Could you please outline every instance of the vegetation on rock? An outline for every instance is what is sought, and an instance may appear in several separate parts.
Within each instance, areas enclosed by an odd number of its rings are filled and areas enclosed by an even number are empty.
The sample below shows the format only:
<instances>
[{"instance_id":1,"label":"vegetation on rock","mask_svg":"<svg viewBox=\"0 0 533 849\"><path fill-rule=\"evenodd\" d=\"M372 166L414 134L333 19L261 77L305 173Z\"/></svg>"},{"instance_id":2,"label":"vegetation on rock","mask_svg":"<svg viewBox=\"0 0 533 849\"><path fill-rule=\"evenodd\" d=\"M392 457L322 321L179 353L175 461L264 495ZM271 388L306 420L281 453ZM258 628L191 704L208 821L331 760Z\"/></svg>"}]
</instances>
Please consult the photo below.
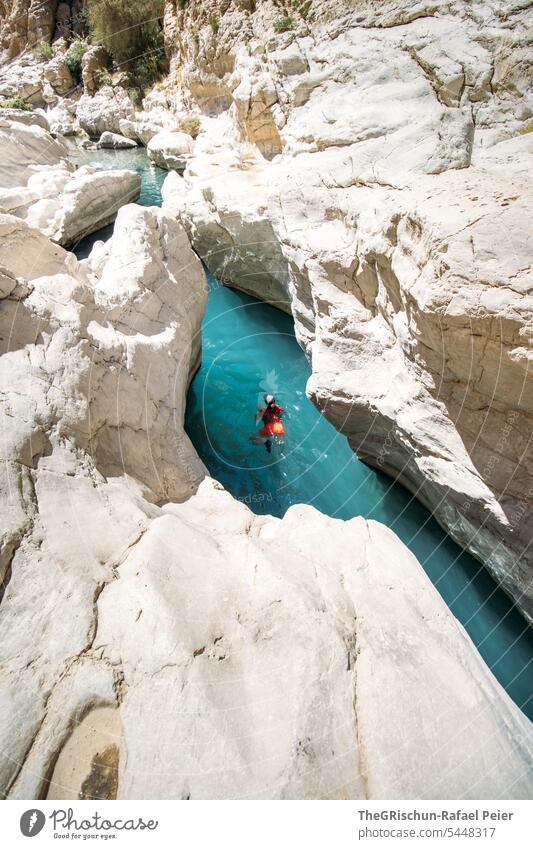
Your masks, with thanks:
<instances>
[{"instance_id":1,"label":"vegetation on rock","mask_svg":"<svg viewBox=\"0 0 533 849\"><path fill-rule=\"evenodd\" d=\"M198 115L190 113L179 120L178 125L179 130L189 135L195 140L198 135L200 130L200 119Z\"/></svg>"},{"instance_id":2,"label":"vegetation on rock","mask_svg":"<svg viewBox=\"0 0 533 849\"><path fill-rule=\"evenodd\" d=\"M17 109L27 111L32 111L32 106L26 102L23 98L19 97L15 97L5 100L0 104L0 108L9 109Z\"/></svg>"},{"instance_id":3,"label":"vegetation on rock","mask_svg":"<svg viewBox=\"0 0 533 849\"><path fill-rule=\"evenodd\" d=\"M81 81L82 71L82 59L87 49L87 44L81 40L74 41L65 55L63 60L70 72L75 82L78 83Z\"/></svg>"},{"instance_id":4,"label":"vegetation on rock","mask_svg":"<svg viewBox=\"0 0 533 849\"><path fill-rule=\"evenodd\" d=\"M53 49L51 45L43 41L34 48L33 53L36 58L41 61L47 61L53 57Z\"/></svg>"},{"instance_id":5,"label":"vegetation on rock","mask_svg":"<svg viewBox=\"0 0 533 849\"><path fill-rule=\"evenodd\" d=\"M115 68L120 68L130 73L132 86L144 91L165 71L166 63L162 25L162 18L164 10L164 0L88 0L86 13L87 25L91 40L97 44L102 44L111 56Z\"/></svg>"},{"instance_id":6,"label":"vegetation on rock","mask_svg":"<svg viewBox=\"0 0 533 849\"><path fill-rule=\"evenodd\" d=\"M289 16L284 16L279 18L274 21L274 28L276 32L281 33L291 30L293 27L293 19Z\"/></svg>"}]
</instances>

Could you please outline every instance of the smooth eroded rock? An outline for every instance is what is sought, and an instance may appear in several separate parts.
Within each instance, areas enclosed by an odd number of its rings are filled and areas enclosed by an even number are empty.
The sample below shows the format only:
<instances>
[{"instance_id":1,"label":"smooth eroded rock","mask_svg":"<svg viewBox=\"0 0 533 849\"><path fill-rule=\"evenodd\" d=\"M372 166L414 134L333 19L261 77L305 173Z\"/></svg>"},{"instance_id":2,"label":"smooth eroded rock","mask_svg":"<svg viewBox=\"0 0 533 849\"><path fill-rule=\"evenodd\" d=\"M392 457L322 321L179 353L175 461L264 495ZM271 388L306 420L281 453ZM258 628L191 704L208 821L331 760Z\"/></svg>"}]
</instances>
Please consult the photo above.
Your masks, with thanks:
<instances>
[{"instance_id":1,"label":"smooth eroded rock","mask_svg":"<svg viewBox=\"0 0 533 849\"><path fill-rule=\"evenodd\" d=\"M132 149L137 147L137 142L119 134L108 132L104 132L97 143L97 148L121 150L122 149Z\"/></svg>"},{"instance_id":2,"label":"smooth eroded rock","mask_svg":"<svg viewBox=\"0 0 533 849\"><path fill-rule=\"evenodd\" d=\"M172 132L162 131L153 136L147 144L147 153L150 160L155 164L167 170L175 170L180 172L184 171L191 154L194 146L194 142L191 136L181 132Z\"/></svg>"}]
</instances>

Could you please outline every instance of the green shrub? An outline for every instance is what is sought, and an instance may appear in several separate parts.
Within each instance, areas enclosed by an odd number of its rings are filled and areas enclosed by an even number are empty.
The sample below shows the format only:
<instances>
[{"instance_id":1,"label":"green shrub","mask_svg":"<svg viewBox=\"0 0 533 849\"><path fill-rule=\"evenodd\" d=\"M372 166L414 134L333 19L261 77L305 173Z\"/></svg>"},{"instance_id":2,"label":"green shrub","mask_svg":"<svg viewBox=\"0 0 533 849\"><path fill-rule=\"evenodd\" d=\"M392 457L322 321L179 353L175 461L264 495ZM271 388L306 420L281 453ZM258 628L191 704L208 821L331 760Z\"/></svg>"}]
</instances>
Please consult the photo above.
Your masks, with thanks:
<instances>
[{"instance_id":1,"label":"green shrub","mask_svg":"<svg viewBox=\"0 0 533 849\"><path fill-rule=\"evenodd\" d=\"M210 18L210 24L213 35L217 35L219 31L219 23L218 18L214 15L213 14Z\"/></svg>"},{"instance_id":2,"label":"green shrub","mask_svg":"<svg viewBox=\"0 0 533 849\"><path fill-rule=\"evenodd\" d=\"M177 5L179 9L183 11L185 9L187 0L177 0Z\"/></svg>"},{"instance_id":3,"label":"green shrub","mask_svg":"<svg viewBox=\"0 0 533 849\"><path fill-rule=\"evenodd\" d=\"M282 33L291 30L293 27L293 19L289 16L284 16L279 18L274 21L274 28L277 33Z\"/></svg>"},{"instance_id":4,"label":"green shrub","mask_svg":"<svg viewBox=\"0 0 533 849\"><path fill-rule=\"evenodd\" d=\"M127 88L127 92L130 99L136 109L141 109L142 105L142 92L137 88L133 86Z\"/></svg>"},{"instance_id":5,"label":"green shrub","mask_svg":"<svg viewBox=\"0 0 533 849\"><path fill-rule=\"evenodd\" d=\"M51 59L54 54L52 46L46 42L42 42L33 49L33 53L36 58L41 61L47 61Z\"/></svg>"},{"instance_id":6,"label":"green shrub","mask_svg":"<svg viewBox=\"0 0 533 849\"><path fill-rule=\"evenodd\" d=\"M26 102L23 98L17 96L4 101L0 104L0 108L17 109L27 111L32 111L32 106Z\"/></svg>"},{"instance_id":7,"label":"green shrub","mask_svg":"<svg viewBox=\"0 0 533 849\"><path fill-rule=\"evenodd\" d=\"M91 39L95 43L103 45L111 56L115 67L128 71L131 75L133 86L143 90L151 85L166 69L166 61L161 21L164 10L164 0L86 0L86 12L87 24Z\"/></svg>"},{"instance_id":8,"label":"green shrub","mask_svg":"<svg viewBox=\"0 0 533 849\"><path fill-rule=\"evenodd\" d=\"M112 86L113 82L112 75L108 71L104 70L99 73L98 79L98 83L100 87L107 86Z\"/></svg>"},{"instance_id":9,"label":"green shrub","mask_svg":"<svg viewBox=\"0 0 533 849\"><path fill-rule=\"evenodd\" d=\"M142 91L150 87L161 75L165 69L166 60L163 34L160 30L147 29L143 31L140 43L139 55L133 63L132 72L134 84Z\"/></svg>"},{"instance_id":10,"label":"green shrub","mask_svg":"<svg viewBox=\"0 0 533 849\"><path fill-rule=\"evenodd\" d=\"M125 64L133 61L144 49L143 41L147 34L159 30L159 20L164 14L164 0L86 0L86 9L87 23L91 37L94 43L102 44L110 54L117 65Z\"/></svg>"},{"instance_id":11,"label":"green shrub","mask_svg":"<svg viewBox=\"0 0 533 849\"><path fill-rule=\"evenodd\" d=\"M179 130L189 135L194 139L198 136L201 124L199 116L193 113L191 113L178 120L178 126Z\"/></svg>"},{"instance_id":12,"label":"green shrub","mask_svg":"<svg viewBox=\"0 0 533 849\"><path fill-rule=\"evenodd\" d=\"M64 63L68 68L75 82L78 83L81 81L82 60L83 56L88 48L87 44L80 40L76 40L69 48L63 59Z\"/></svg>"},{"instance_id":13,"label":"green shrub","mask_svg":"<svg viewBox=\"0 0 533 849\"><path fill-rule=\"evenodd\" d=\"M312 5L311 0L307 0L307 2L303 2L298 9L299 13L304 20L307 20L311 6Z\"/></svg>"}]
</instances>

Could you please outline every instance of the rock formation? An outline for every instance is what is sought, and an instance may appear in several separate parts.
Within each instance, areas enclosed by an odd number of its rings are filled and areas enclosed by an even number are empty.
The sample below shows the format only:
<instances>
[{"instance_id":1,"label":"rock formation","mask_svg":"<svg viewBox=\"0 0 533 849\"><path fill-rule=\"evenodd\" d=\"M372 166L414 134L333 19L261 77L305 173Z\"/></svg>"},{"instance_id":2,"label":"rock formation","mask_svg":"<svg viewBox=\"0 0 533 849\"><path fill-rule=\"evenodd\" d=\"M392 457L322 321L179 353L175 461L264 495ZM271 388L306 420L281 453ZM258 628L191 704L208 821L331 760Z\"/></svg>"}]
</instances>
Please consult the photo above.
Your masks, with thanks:
<instances>
[{"instance_id":1,"label":"rock formation","mask_svg":"<svg viewBox=\"0 0 533 849\"><path fill-rule=\"evenodd\" d=\"M134 119L135 115L134 106L125 90L119 87L103 86L94 96L84 95L79 99L76 109L76 115L79 126L93 138L99 138L103 132L121 133L121 121Z\"/></svg>"},{"instance_id":2,"label":"rock formation","mask_svg":"<svg viewBox=\"0 0 533 849\"><path fill-rule=\"evenodd\" d=\"M152 137L147 145L147 153L150 160L157 165L168 170L172 170L183 172L191 156L194 145L192 137L183 132L173 132L161 131Z\"/></svg>"},{"instance_id":3,"label":"rock formation","mask_svg":"<svg viewBox=\"0 0 533 849\"><path fill-rule=\"evenodd\" d=\"M527 222L532 212L527 184L531 145L525 54L526 22L522 3L313 2L283 19L276 4L202 3L191 0L181 12L167 3L166 33L171 55L171 79L187 103L207 114L183 183L170 177L165 190L167 209L180 217L208 266L227 281L293 312L298 336L314 367L307 394L346 436L360 457L403 481L429 508L455 539L482 560L530 619L532 615L533 454L530 443L532 429L530 256L527 244Z\"/></svg>"},{"instance_id":4,"label":"rock formation","mask_svg":"<svg viewBox=\"0 0 533 849\"><path fill-rule=\"evenodd\" d=\"M2 705L1 788L9 798L76 798L99 776L97 753L105 752L104 796L116 798L528 798L533 752L528 721L497 684L413 556L386 527L357 518L347 523L326 518L310 507L291 507L283 520L255 516L208 478L187 502L156 505L161 459L154 452L169 421L160 414L161 382L172 388L173 369L178 368L179 427L195 328L182 320L170 358L167 349L170 327L154 335L148 328L164 291L181 315L199 315L206 288L191 288L190 263L197 263L182 236L164 249L182 273L180 290L165 274L156 252L138 254L140 239L129 255L134 279L120 280L125 254L94 283L96 309L111 306L111 327L92 317L85 332L97 344L95 360L83 364L87 293L82 282L74 298L67 282L67 304L58 305L62 321L47 348L57 349L52 360L39 358L40 341L25 340L31 362L22 350L13 353L24 368L55 368L55 356L79 338L54 386L55 425L45 446L10 468L9 491L20 499L12 518L14 538L0 634L6 672ZM120 240L121 252L132 250L125 235L152 227L153 212L129 208L118 218L113 241ZM67 263L69 281L84 274L62 251L43 267L50 276L33 284L46 293ZM115 426L127 450L131 416L139 439L147 440L120 469L121 445L109 437ZM181 431L182 444L174 447L174 466L190 482L195 459ZM103 246L90 259L86 280L114 251ZM162 248L171 227L177 237L178 225L160 216L158 237ZM145 290L147 258L158 265ZM44 576L37 594L33 578L37 569ZM36 399L41 427L46 412ZM24 227L11 218L3 226Z\"/></svg>"},{"instance_id":5,"label":"rock formation","mask_svg":"<svg viewBox=\"0 0 533 849\"><path fill-rule=\"evenodd\" d=\"M102 77L111 65L111 60L105 48L101 46L92 46L85 51L82 60L82 78L84 93L90 95L94 95L100 89Z\"/></svg>"},{"instance_id":6,"label":"rock formation","mask_svg":"<svg viewBox=\"0 0 533 849\"><path fill-rule=\"evenodd\" d=\"M116 87L73 102L60 99L49 117L52 128L73 127L74 114L91 137L119 132L174 157L155 135L187 135L184 176L168 174L163 210L123 205L109 242L98 242L83 263L58 245L104 224L140 187L136 174L67 166L65 145L40 120L6 111L0 118L0 428L3 462L0 468L0 794L8 798L531 798L533 755L529 722L498 684L412 554L383 526L357 517L346 523L297 505L281 519L253 514L208 477L183 428L186 389L201 357L200 325L208 294L203 269L186 236L221 278L290 311L314 370L307 392L364 458L406 481L449 530L480 557L527 612L528 559L522 556L531 509L530 396L527 373L531 304L527 283L525 165L531 137L519 134L528 112L523 89L522 4L312 0L287 16L273 3L188 1L183 11L169 2L165 22L172 78L136 112L127 94ZM19 0L24 29L16 51L27 45L31 0ZM2 44L14 45L15 22L10 14L2 24ZM54 30L72 20L72 3L53 19Z\"/></svg>"},{"instance_id":7,"label":"rock formation","mask_svg":"<svg viewBox=\"0 0 533 849\"><path fill-rule=\"evenodd\" d=\"M0 165L0 211L20 217L60 244L71 245L85 236L112 222L121 206L138 198L140 191L140 177L133 171L103 171L90 166L75 169L66 161L67 149L63 142L55 139L43 128L33 123L28 126L10 118L8 110L7 119L0 118L0 144L2 152L2 161Z\"/></svg>"},{"instance_id":8,"label":"rock formation","mask_svg":"<svg viewBox=\"0 0 533 849\"><path fill-rule=\"evenodd\" d=\"M56 0L4 0L0 0L0 41L1 59L4 61L15 58L27 48L35 47L41 43L50 43L54 32L56 22L55 13L57 5Z\"/></svg>"},{"instance_id":9,"label":"rock formation","mask_svg":"<svg viewBox=\"0 0 533 849\"><path fill-rule=\"evenodd\" d=\"M104 132L97 143L97 148L102 149L113 149L117 150L126 149L133 149L137 147L137 142L133 140L116 133Z\"/></svg>"},{"instance_id":10,"label":"rock formation","mask_svg":"<svg viewBox=\"0 0 533 849\"><path fill-rule=\"evenodd\" d=\"M67 38L80 33L82 29L82 0L68 0L68 2L57 2L57 0L0 0L0 64L10 60L31 49L43 44L48 44L55 39Z\"/></svg>"}]
</instances>

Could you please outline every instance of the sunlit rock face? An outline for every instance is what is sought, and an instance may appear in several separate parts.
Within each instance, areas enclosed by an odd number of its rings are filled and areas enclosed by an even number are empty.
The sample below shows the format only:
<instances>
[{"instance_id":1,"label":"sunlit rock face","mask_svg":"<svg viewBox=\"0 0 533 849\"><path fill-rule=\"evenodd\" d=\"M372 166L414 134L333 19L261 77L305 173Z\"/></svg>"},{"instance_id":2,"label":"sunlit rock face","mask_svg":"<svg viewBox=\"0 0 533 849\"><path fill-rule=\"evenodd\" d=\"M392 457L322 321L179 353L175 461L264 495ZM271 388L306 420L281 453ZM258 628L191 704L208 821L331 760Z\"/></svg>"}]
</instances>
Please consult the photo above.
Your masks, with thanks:
<instances>
[{"instance_id":1,"label":"sunlit rock face","mask_svg":"<svg viewBox=\"0 0 533 849\"><path fill-rule=\"evenodd\" d=\"M41 43L50 43L54 33L55 23L55 13L57 5L57 0L18 0L0 0L0 60L7 61L17 56L27 48L35 47Z\"/></svg>"},{"instance_id":2,"label":"sunlit rock face","mask_svg":"<svg viewBox=\"0 0 533 849\"><path fill-rule=\"evenodd\" d=\"M120 87L115 88L105 85L94 95L84 94L79 100L76 107L76 117L79 125L90 137L99 138L103 132L121 133L120 123L124 120L132 120L135 115L135 109L126 91Z\"/></svg>"},{"instance_id":3,"label":"sunlit rock face","mask_svg":"<svg viewBox=\"0 0 533 849\"><path fill-rule=\"evenodd\" d=\"M200 325L207 298L206 277L181 225L164 211L129 204L120 210L111 240L97 243L83 263L15 215L0 215L0 427L2 433L0 572L2 587L0 630L0 794L10 798L411 798L529 798L532 759L528 720L500 687L418 563L392 532L375 522L332 520L309 507L291 507L283 520L256 516L208 477L183 429L186 390L200 358ZM146 716L150 715L155 733L147 733Z\"/></svg>"},{"instance_id":4,"label":"sunlit rock face","mask_svg":"<svg viewBox=\"0 0 533 849\"><path fill-rule=\"evenodd\" d=\"M57 244L102 221L100 200L107 197L115 213L139 184L122 171L124 195L111 196L111 175L67 166L65 145L49 134L41 119L2 116L0 252L0 431L2 437L0 563L0 795L11 798L531 798L532 753L529 723L496 681L416 561L390 530L374 522L332 520L310 507L294 506L282 520L253 514L208 477L183 429L186 389L200 359L200 325L208 293L203 269L187 238L219 276L293 313L299 338L313 362L309 394L367 460L403 477L458 539L485 559L510 593L522 594L528 561L511 556L524 543L528 506L528 304L524 176L527 150L520 11L501 4L312 3L287 23L272 3L189 3L181 15L169 2L165 28L175 76L136 114L120 91L100 99L83 96L77 118L92 135L118 131L147 145L159 133L182 133L171 112L202 113L195 145L187 140L185 176L168 175L164 209L121 206L110 242L98 242L83 263ZM59 101L52 126L71 128L77 108Z\"/></svg>"},{"instance_id":5,"label":"sunlit rock face","mask_svg":"<svg viewBox=\"0 0 533 849\"><path fill-rule=\"evenodd\" d=\"M273 3L190 3L181 13L167 3L166 36L172 56L170 81L205 117L183 180L170 175L164 190L166 208L182 220L202 257L221 278L293 312L298 337L314 367L307 394L345 434L359 457L401 479L429 508L455 539L481 559L529 618L532 614L533 453L531 449L531 268L526 231L530 218L531 108L526 61L526 12L519 3L312 2L304 15L293 11L288 21Z\"/></svg>"},{"instance_id":6,"label":"sunlit rock face","mask_svg":"<svg viewBox=\"0 0 533 849\"><path fill-rule=\"evenodd\" d=\"M329 519L310 507L291 507L283 520L256 516L208 478L186 503L157 506L146 499L133 479L101 477L87 456L82 464L69 447L56 445L35 467L33 529L13 557L13 575L3 602L2 644L16 688L5 683L1 730L12 734L1 744L0 787L11 798L82 798L95 785L103 798L276 798L529 798L532 750L527 719L502 691L414 558L385 526L358 518L345 522ZM43 597L34 592L30 575L47 569ZM32 622L32 639L28 641L27 620Z\"/></svg>"}]
</instances>

